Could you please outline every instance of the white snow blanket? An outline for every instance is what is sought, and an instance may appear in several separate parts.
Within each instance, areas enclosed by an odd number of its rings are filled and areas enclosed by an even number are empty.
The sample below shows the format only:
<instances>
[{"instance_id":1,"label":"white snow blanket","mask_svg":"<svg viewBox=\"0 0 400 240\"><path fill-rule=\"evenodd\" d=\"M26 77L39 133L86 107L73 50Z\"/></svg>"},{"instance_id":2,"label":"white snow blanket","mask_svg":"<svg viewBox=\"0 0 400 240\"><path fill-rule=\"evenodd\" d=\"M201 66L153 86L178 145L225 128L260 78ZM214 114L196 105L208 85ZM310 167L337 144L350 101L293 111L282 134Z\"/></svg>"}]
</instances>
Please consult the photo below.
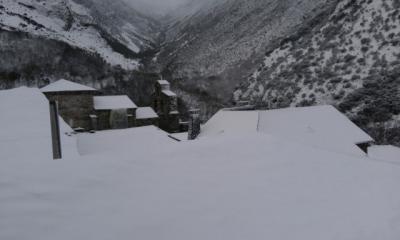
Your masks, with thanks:
<instances>
[{"instance_id":1,"label":"white snow blanket","mask_svg":"<svg viewBox=\"0 0 400 240\"><path fill-rule=\"evenodd\" d=\"M400 148L395 146L387 145L383 146L373 146L368 149L368 155L372 158L384 161L397 162L399 165L400 163Z\"/></svg>"},{"instance_id":2,"label":"white snow blanket","mask_svg":"<svg viewBox=\"0 0 400 240\"><path fill-rule=\"evenodd\" d=\"M0 92L1 155L0 160L0 239L81 240L139 239L144 240L217 240L270 239L291 240L296 239L319 240L398 240L400 236L400 165L347 155L278 139L270 135L257 133L239 134L229 133L210 138L204 137L197 141L169 142L163 133L153 128L136 129L131 132L112 131L79 136L80 151L84 151L83 155L54 161L49 158L47 104L43 96L40 101L36 90L21 89ZM14 146L23 147L18 149L19 154L14 154ZM15 118L26 116L26 122Z\"/></svg>"},{"instance_id":3,"label":"white snow blanket","mask_svg":"<svg viewBox=\"0 0 400 240\"><path fill-rule=\"evenodd\" d=\"M49 104L45 96L41 93L39 89L22 87L16 89L5 91L0 91L0 160L11 159L18 159L27 158L33 161L46 161L52 158L52 150L50 121ZM69 158L78 156L77 151L76 138L65 135L73 130L60 118L60 128L62 145L64 157Z\"/></svg>"},{"instance_id":4,"label":"white snow blanket","mask_svg":"<svg viewBox=\"0 0 400 240\"><path fill-rule=\"evenodd\" d=\"M228 133L235 133L235 134L259 132L269 134L290 141L294 141L305 145L358 156L365 156L365 153L355 144L373 141L371 137L353 123L344 115L332 106L321 106L294 108L290 108L262 111L248 111L222 110L215 114L202 128L200 137L210 137Z\"/></svg>"}]
</instances>

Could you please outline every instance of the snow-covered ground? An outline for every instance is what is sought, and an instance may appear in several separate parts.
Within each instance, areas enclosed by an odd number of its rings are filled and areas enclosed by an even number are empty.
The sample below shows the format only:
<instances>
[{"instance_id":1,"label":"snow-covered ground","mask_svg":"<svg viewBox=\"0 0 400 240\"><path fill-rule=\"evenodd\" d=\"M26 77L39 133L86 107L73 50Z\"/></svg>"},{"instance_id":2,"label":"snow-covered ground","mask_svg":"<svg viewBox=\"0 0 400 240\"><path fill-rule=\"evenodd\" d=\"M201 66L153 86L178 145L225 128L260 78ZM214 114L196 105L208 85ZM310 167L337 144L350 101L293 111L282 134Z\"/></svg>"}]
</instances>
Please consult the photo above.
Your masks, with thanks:
<instances>
[{"instance_id":1,"label":"snow-covered ground","mask_svg":"<svg viewBox=\"0 0 400 240\"><path fill-rule=\"evenodd\" d=\"M369 155L372 158L384 161L387 161L400 164L400 148L395 146L387 145L383 146L373 146L368 149Z\"/></svg>"},{"instance_id":2,"label":"snow-covered ground","mask_svg":"<svg viewBox=\"0 0 400 240\"><path fill-rule=\"evenodd\" d=\"M177 142L168 138L165 133L152 127L85 134L72 137L63 134L63 149L68 153L64 160L51 161L48 105L44 96L36 89L21 88L8 91L0 91L0 217L0 239L82 240L137 239L151 240L168 239L174 240L219 239L278 239L287 240L300 239L397 240L400 236L400 194L398 187L400 180L400 166L367 158L341 154L282 140L267 134L230 132L211 137L203 137L195 141ZM81 155L75 154L78 148Z\"/></svg>"},{"instance_id":3,"label":"snow-covered ground","mask_svg":"<svg viewBox=\"0 0 400 240\"><path fill-rule=\"evenodd\" d=\"M46 161L52 157L51 146L51 139L49 105L47 100L39 89L22 87L17 89L0 91L0 160L20 160L25 159L33 161ZM61 138L64 150L64 156L67 158L74 158L78 157L75 137L66 135L73 131L60 117Z\"/></svg>"}]
</instances>

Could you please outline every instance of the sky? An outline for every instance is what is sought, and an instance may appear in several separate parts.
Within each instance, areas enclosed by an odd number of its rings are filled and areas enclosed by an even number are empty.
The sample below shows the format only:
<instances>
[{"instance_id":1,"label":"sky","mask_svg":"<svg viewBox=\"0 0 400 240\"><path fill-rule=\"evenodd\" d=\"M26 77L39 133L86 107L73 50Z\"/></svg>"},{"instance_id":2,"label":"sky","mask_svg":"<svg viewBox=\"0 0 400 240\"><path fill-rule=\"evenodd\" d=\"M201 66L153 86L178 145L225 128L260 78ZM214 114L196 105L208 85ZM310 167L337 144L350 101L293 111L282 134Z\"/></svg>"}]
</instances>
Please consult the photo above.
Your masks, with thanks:
<instances>
[{"instance_id":1,"label":"sky","mask_svg":"<svg viewBox=\"0 0 400 240\"><path fill-rule=\"evenodd\" d=\"M191 1L189 0L123 0L129 3L135 8L140 10L149 11L160 14L167 13L167 12L177 8L179 6L185 3Z\"/></svg>"}]
</instances>

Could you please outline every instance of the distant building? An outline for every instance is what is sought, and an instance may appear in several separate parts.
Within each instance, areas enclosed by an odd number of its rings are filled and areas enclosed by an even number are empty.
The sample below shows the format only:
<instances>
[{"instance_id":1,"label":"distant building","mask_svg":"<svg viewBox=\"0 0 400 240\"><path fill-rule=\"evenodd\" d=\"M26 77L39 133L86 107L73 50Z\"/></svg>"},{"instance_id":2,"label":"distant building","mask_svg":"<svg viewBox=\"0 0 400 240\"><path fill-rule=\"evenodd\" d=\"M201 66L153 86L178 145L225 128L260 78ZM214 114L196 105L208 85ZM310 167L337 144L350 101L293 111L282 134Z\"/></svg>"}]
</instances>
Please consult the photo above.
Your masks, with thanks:
<instances>
[{"instance_id":1,"label":"distant building","mask_svg":"<svg viewBox=\"0 0 400 240\"><path fill-rule=\"evenodd\" d=\"M178 98L176 94L171 91L169 82L165 80L158 80L155 85L154 104L154 108L159 116L160 117L159 122L159 126L163 129L170 132L180 132L180 125L178 107Z\"/></svg>"},{"instance_id":2,"label":"distant building","mask_svg":"<svg viewBox=\"0 0 400 240\"><path fill-rule=\"evenodd\" d=\"M99 96L100 92L93 88L69 81L62 79L41 89L49 100L57 101L60 115L73 129L90 130L99 130L127 128L139 126L154 125L158 125L159 117L151 107L138 108L134 102L126 95L114 96Z\"/></svg>"}]
</instances>

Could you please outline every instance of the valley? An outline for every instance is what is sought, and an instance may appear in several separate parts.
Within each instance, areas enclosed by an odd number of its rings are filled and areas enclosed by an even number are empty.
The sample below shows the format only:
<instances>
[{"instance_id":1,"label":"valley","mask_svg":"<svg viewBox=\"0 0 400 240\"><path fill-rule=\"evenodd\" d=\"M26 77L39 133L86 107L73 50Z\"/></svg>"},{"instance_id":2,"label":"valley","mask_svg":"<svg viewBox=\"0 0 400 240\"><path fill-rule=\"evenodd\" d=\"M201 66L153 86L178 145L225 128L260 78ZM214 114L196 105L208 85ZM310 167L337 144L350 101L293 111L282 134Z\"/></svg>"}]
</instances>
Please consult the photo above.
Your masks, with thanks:
<instances>
[{"instance_id":1,"label":"valley","mask_svg":"<svg viewBox=\"0 0 400 240\"><path fill-rule=\"evenodd\" d=\"M118 1L100 0L94 5L92 0L58 0L53 2L24 0L0 0L0 88L5 89L23 85L42 86L55 79L64 78L103 89L108 93L125 93L140 105L149 105L154 83L161 76L169 80L180 99L181 108L200 108L204 122L220 108L233 106L239 102L248 102L260 109L331 104L339 109L381 143L400 144L400 67L400 27L400 7L396 0L357 1L317 0L209 0L201 2L192 1L163 17L148 16Z\"/></svg>"}]
</instances>

